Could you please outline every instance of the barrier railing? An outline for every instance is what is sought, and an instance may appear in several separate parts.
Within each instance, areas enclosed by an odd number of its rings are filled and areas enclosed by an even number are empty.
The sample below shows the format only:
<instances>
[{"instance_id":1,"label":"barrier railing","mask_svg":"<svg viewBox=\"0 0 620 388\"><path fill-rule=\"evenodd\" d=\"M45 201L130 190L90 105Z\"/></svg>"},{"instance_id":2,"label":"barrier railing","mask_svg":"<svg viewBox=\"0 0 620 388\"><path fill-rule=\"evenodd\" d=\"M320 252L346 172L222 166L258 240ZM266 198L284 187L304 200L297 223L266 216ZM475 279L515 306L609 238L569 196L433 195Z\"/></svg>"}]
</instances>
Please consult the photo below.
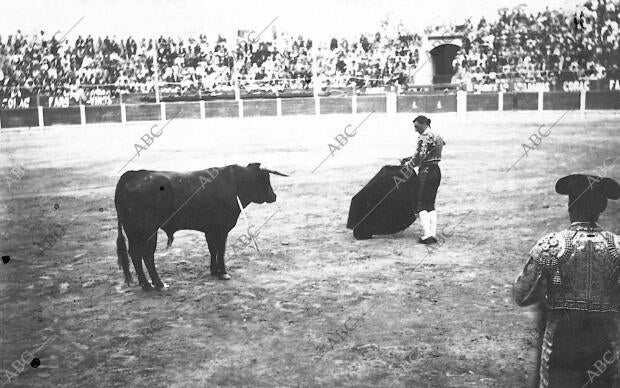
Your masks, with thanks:
<instances>
[{"instance_id":1,"label":"barrier railing","mask_svg":"<svg viewBox=\"0 0 620 388\"><path fill-rule=\"evenodd\" d=\"M413 94L398 94L394 91L388 91L383 94L373 95L360 95L354 92L319 96L306 96L228 99L149 103L128 103L124 97L119 97L118 102L110 105L93 105L45 106L41 105L19 109L0 109L0 128L23 127L42 127L56 125L82 125L100 123L123 123L141 121L165 120L171 118L203 119L218 117L243 118L243 117L342 114L352 114L370 112L393 114L398 113L421 113L489 111L529 110L534 111L571 109L580 111L605 109L620 110L620 91L539 92L469 93L461 90L455 91L430 91Z\"/></svg>"}]
</instances>

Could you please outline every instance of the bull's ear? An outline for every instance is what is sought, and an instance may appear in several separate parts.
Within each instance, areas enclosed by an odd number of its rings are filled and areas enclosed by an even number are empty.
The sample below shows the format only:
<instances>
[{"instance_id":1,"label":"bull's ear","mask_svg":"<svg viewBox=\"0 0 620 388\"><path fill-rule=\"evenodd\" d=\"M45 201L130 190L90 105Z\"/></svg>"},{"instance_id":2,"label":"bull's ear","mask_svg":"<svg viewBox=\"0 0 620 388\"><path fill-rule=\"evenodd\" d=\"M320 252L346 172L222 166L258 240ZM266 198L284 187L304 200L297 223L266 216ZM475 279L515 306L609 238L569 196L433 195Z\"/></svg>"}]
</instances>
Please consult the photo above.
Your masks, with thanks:
<instances>
[{"instance_id":1,"label":"bull's ear","mask_svg":"<svg viewBox=\"0 0 620 388\"><path fill-rule=\"evenodd\" d=\"M246 166L249 168L260 168L260 164L262 163L251 163Z\"/></svg>"},{"instance_id":2,"label":"bull's ear","mask_svg":"<svg viewBox=\"0 0 620 388\"><path fill-rule=\"evenodd\" d=\"M290 176L277 171L268 169L263 169L263 171L265 171L271 174L287 177Z\"/></svg>"}]
</instances>

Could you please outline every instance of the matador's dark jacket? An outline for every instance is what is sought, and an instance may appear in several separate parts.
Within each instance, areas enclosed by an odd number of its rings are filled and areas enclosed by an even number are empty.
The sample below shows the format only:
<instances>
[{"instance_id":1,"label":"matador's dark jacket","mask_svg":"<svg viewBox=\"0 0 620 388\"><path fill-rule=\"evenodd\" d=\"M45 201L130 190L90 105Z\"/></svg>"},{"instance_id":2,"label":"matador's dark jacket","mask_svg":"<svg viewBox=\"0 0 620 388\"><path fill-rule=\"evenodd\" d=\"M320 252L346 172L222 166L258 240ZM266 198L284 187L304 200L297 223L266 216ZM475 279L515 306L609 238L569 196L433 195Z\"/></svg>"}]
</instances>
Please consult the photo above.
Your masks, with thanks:
<instances>
[{"instance_id":1,"label":"matador's dark jacket","mask_svg":"<svg viewBox=\"0 0 620 388\"><path fill-rule=\"evenodd\" d=\"M617 360L620 353L620 327L618 318L620 310L620 236L603 230L594 223L572 223L568 229L547 235L540 239L531 250L529 260L513 286L513 297L518 305L524 306L542 301L550 312L546 325L542 346L540 365L540 387L591 387L614 386L618 384Z\"/></svg>"}]
</instances>

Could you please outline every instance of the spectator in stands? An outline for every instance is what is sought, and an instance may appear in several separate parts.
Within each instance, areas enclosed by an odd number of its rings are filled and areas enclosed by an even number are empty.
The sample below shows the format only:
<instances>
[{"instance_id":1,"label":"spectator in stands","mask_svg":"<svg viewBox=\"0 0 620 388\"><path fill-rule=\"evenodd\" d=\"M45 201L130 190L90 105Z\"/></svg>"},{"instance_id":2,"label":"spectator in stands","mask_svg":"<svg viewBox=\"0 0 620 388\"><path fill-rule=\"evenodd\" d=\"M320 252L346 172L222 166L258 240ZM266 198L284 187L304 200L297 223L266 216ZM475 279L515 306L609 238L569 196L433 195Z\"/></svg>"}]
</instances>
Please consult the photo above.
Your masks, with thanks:
<instances>
[{"instance_id":1,"label":"spectator in stands","mask_svg":"<svg viewBox=\"0 0 620 388\"><path fill-rule=\"evenodd\" d=\"M466 71L474 75L481 69L486 72L500 72L511 78L526 80L550 80L550 76L558 74L565 80L573 80L583 76L592 79L602 79L610 73L606 69L617 68L619 39L618 28L619 17L618 10L618 0L599 0L585 3L583 7L572 15L566 15L559 11L546 10L535 14L527 14L520 6L512 10L500 9L497 23L489 23L481 18L477 30L469 31L468 38L472 45L464 45L454 61L455 68ZM498 82L490 79L486 82Z\"/></svg>"},{"instance_id":2,"label":"spectator in stands","mask_svg":"<svg viewBox=\"0 0 620 388\"><path fill-rule=\"evenodd\" d=\"M235 82L244 88L252 84L255 90L283 90L293 88L311 88L313 83L313 59L316 55L318 82L331 88L355 86L360 89L370 90L392 84L403 87L412 82L420 59L421 37L400 27L389 29L382 24L382 30L352 40L336 37L323 44L281 33L265 34L256 43L240 39L236 42L228 42L220 36L211 44L205 35L183 39L160 36L157 40L109 37L78 36L74 41L42 31L32 34L24 34L19 30L14 34L0 39L0 92L5 93L12 88L23 88L30 93L63 94L75 85L105 87L126 92L151 90L157 79L177 91L201 90L206 93L232 89ZM572 80L580 78L599 79L607 77L620 77L620 12L619 0L596 0L587 2L572 15L549 9L530 15L521 7L500 10L496 22L481 18L475 27L470 21L460 26L436 27L426 32L434 34L457 31L468 36L452 64L456 71L455 80L464 83L504 83L510 79L537 82L553 79Z\"/></svg>"}]
</instances>

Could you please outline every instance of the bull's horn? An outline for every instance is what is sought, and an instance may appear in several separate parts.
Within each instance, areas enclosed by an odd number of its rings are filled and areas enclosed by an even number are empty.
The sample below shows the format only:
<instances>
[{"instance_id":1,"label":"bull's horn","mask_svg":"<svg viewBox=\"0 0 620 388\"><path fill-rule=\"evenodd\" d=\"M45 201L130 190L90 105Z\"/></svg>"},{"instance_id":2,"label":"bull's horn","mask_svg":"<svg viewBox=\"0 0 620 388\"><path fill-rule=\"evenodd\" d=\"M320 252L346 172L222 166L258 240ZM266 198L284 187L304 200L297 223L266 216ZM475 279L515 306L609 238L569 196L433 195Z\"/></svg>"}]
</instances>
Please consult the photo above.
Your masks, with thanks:
<instances>
[{"instance_id":1,"label":"bull's horn","mask_svg":"<svg viewBox=\"0 0 620 388\"><path fill-rule=\"evenodd\" d=\"M281 176L287 177L290 176L277 171L268 169L262 169L265 171L269 173Z\"/></svg>"}]
</instances>

